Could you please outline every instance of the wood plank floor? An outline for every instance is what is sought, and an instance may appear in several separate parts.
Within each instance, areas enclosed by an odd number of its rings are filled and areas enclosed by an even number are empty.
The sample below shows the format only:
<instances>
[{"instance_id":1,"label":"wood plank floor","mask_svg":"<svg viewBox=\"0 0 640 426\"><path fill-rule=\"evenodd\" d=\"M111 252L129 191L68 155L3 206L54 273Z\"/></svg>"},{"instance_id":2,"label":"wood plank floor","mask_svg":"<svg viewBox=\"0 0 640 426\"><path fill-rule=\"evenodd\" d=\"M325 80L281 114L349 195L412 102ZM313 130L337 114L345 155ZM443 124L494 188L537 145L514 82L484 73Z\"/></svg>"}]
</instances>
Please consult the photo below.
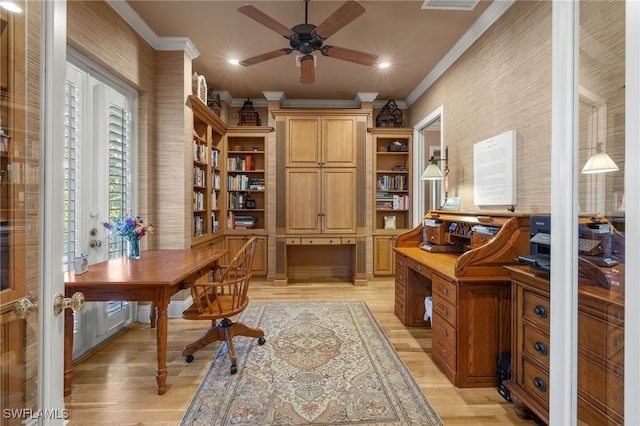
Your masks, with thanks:
<instances>
[{"instance_id":1,"label":"wood plank floor","mask_svg":"<svg viewBox=\"0 0 640 426\"><path fill-rule=\"evenodd\" d=\"M167 394L160 396L156 393L155 369L156 365L155 332L148 324L136 324L97 351L75 364L72 394L64 399L70 415L70 425L86 426L95 425L148 425L152 426L177 425L218 348L219 343L198 352L192 364L186 364L181 357L181 349L202 334L208 326L201 322L178 319L169 319L167 363L168 367ZM337 280L325 283L300 282L283 287L275 287L264 281L254 280L250 289L250 300L364 300L424 392L446 425L524 425L535 426L536 422L519 419L515 414L511 404L505 401L494 388L460 389L453 386L431 361L431 330L404 326L393 314L394 285L391 279L369 280L368 286L356 287L350 283Z\"/></svg>"}]
</instances>

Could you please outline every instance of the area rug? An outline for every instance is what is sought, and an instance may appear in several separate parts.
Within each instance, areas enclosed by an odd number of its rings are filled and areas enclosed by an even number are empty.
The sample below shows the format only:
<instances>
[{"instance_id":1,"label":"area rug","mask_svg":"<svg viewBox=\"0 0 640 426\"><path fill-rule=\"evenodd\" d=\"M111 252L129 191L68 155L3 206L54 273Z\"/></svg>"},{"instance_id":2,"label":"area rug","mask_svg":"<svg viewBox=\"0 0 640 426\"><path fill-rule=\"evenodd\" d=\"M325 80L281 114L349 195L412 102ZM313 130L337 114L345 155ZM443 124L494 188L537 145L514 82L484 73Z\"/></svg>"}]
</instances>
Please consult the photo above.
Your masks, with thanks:
<instances>
[{"instance_id":1,"label":"area rug","mask_svg":"<svg viewBox=\"0 0 640 426\"><path fill-rule=\"evenodd\" d=\"M443 425L442 421L434 410L376 321L365 303L360 301L338 302L252 302L238 320L250 326L262 328L265 333L266 343L260 347L255 338L237 337L233 341L237 352L237 374L230 375L230 363L226 345L222 345L181 420L181 425L389 425Z\"/></svg>"}]
</instances>

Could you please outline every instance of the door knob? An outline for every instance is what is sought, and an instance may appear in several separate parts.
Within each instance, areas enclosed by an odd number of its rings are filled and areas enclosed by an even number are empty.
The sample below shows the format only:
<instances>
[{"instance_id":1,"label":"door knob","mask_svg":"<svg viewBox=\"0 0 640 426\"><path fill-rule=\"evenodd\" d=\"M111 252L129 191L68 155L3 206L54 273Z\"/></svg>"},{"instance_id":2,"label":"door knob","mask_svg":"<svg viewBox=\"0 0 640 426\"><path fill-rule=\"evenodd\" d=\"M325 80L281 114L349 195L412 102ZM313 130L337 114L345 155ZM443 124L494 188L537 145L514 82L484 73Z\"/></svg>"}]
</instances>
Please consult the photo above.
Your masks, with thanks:
<instances>
[{"instance_id":1,"label":"door knob","mask_svg":"<svg viewBox=\"0 0 640 426\"><path fill-rule=\"evenodd\" d=\"M17 315L20 319L25 319L30 312L37 311L38 307L38 302L32 302L29 297L24 297L16 301L15 306L15 311Z\"/></svg>"},{"instance_id":2,"label":"door knob","mask_svg":"<svg viewBox=\"0 0 640 426\"><path fill-rule=\"evenodd\" d=\"M78 311L82 309L84 305L85 301L84 294L80 292L76 292L69 298L64 298L61 294L57 294L54 298L53 310L55 315L60 315L64 309L69 308L74 311Z\"/></svg>"}]
</instances>

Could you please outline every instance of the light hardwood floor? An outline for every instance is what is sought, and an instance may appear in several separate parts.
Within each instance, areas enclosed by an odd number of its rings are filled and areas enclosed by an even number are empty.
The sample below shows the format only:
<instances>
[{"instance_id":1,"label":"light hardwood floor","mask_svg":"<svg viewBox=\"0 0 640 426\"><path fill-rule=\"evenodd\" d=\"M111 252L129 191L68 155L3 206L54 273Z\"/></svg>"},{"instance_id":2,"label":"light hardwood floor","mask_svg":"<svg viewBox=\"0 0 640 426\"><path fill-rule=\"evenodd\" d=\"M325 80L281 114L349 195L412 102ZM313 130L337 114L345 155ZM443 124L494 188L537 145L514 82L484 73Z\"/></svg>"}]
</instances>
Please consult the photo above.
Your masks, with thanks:
<instances>
[{"instance_id":1,"label":"light hardwood floor","mask_svg":"<svg viewBox=\"0 0 640 426\"><path fill-rule=\"evenodd\" d=\"M70 425L86 426L93 425L177 425L218 348L219 342L198 352L192 364L186 364L181 357L182 348L202 334L208 326L201 322L170 318L168 330L168 389L165 395L160 396L156 394L155 369L156 365L155 332L148 324L135 324L112 341L74 365L74 376L72 394L64 399L70 415ZM337 280L325 283L303 282L276 288L266 281L254 280L250 289L250 300L364 300L424 392L446 425L536 425L535 421L525 421L515 416L512 405L504 400L495 388L463 389L454 387L431 361L431 338L429 329L406 327L393 314L394 287L391 279L369 280L368 286L356 287L350 283Z\"/></svg>"}]
</instances>

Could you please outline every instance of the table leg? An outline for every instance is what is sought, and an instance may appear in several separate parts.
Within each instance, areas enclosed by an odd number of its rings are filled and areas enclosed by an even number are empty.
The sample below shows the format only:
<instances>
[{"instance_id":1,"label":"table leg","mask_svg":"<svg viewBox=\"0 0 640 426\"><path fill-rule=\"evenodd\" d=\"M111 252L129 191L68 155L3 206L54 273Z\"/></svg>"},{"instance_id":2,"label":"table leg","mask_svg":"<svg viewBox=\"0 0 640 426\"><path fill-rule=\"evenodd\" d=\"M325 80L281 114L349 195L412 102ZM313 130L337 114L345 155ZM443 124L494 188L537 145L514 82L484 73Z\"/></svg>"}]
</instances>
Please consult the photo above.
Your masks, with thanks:
<instances>
[{"instance_id":1,"label":"table leg","mask_svg":"<svg viewBox=\"0 0 640 426\"><path fill-rule=\"evenodd\" d=\"M157 311L156 303L155 302L151 302L150 313L149 312L150 322L150 326L151 328L155 328L156 325Z\"/></svg>"},{"instance_id":2,"label":"table leg","mask_svg":"<svg viewBox=\"0 0 640 426\"><path fill-rule=\"evenodd\" d=\"M167 312L168 302L168 297L167 300L154 303L156 312L157 351L157 359L158 361L156 374L158 394L161 395L166 392L166 383L168 372L167 374L166 361L167 340L168 320Z\"/></svg>"},{"instance_id":3,"label":"table leg","mask_svg":"<svg viewBox=\"0 0 640 426\"><path fill-rule=\"evenodd\" d=\"M67 396L71 394L71 388L73 376L73 368L72 364L73 352L73 330L74 324L73 311L70 309L64 309L64 388L64 396Z\"/></svg>"}]
</instances>

